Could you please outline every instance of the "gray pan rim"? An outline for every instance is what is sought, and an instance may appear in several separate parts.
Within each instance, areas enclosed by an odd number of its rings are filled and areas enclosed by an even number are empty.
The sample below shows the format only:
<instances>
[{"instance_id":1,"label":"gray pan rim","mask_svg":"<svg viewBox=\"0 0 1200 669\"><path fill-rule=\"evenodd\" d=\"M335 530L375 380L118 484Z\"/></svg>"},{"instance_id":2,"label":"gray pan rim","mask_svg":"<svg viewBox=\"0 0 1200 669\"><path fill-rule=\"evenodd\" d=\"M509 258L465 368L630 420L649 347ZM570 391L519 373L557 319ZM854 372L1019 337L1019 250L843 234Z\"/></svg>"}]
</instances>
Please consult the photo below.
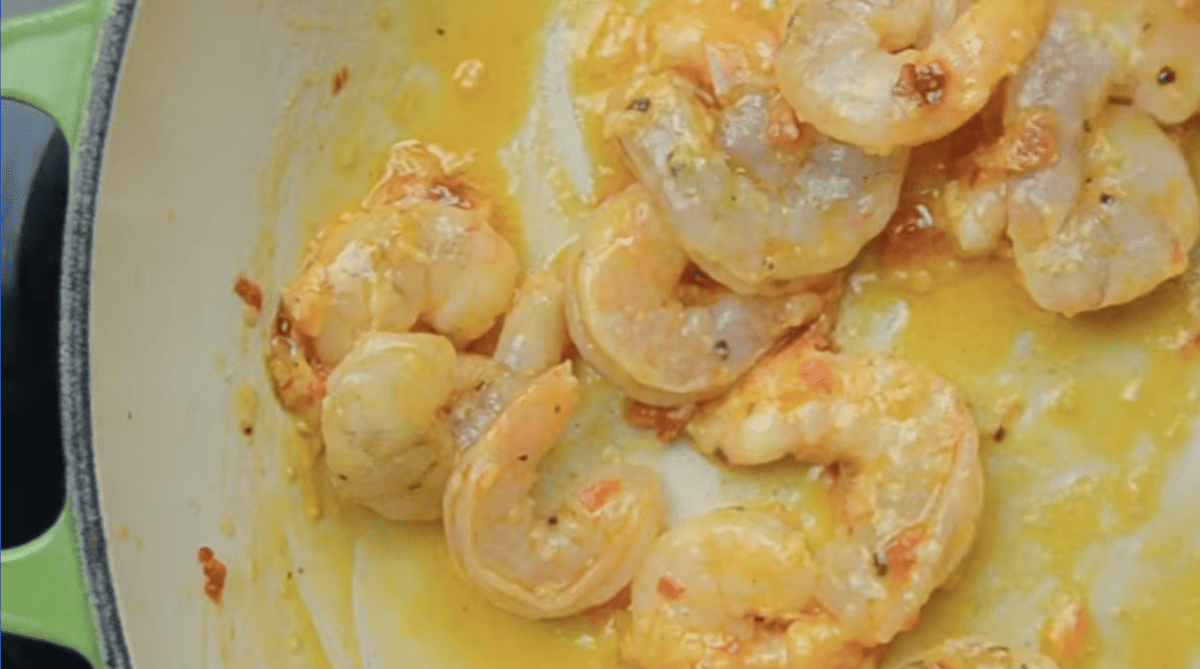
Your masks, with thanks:
<instances>
[{"instance_id":1,"label":"gray pan rim","mask_svg":"<svg viewBox=\"0 0 1200 669\"><path fill-rule=\"evenodd\" d=\"M106 18L91 79L87 107L74 150L75 161L64 231L60 303L59 349L60 403L68 492L72 504L78 544L101 648L103 662L113 669L131 669L132 665L118 610L102 520L94 456L91 405L89 336L94 224L106 137L123 57L138 0L114 0Z\"/></svg>"}]
</instances>

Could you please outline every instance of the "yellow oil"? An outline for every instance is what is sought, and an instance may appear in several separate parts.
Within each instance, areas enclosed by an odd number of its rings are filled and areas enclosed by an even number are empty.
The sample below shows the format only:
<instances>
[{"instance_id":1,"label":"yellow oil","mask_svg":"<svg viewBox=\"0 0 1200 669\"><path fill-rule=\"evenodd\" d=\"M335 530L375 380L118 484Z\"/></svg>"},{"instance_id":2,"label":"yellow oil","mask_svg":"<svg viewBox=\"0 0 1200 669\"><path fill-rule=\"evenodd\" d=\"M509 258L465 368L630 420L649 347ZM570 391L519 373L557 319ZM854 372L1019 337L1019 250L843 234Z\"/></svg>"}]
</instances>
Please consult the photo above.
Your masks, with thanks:
<instances>
[{"instance_id":1,"label":"yellow oil","mask_svg":"<svg viewBox=\"0 0 1200 669\"><path fill-rule=\"evenodd\" d=\"M1177 336L1190 325L1187 288L1177 279L1131 305L1071 319L1041 311L1025 295L1009 259L963 262L937 256L897 269L871 263L861 273L878 277L852 299L842 322L842 343L852 348L864 342L871 318L902 302L907 305L907 323L893 344L896 354L929 365L961 387L982 429L986 488L985 512L971 553L949 587L936 595L923 611L920 626L897 642L897 654L908 654L953 635L1011 631L1010 643L1037 638L1031 634L1070 602L1089 604L1087 594L1099 574L1095 550L1139 529L1161 511L1166 515L1188 511L1157 508L1160 488L1200 412L1197 362L1182 358L1176 348ZM1119 645L1147 666L1182 666L1200 650L1200 551L1182 541L1174 549L1146 550L1141 560L1156 573L1138 585L1137 604L1119 613L1121 639L1106 639L1094 626L1087 631L1082 656L1063 660L1070 667L1117 666L1105 659L1106 648ZM1032 399L1029 389L1050 378L1052 401L1031 423L1014 420ZM1042 604L1034 607L1039 618L996 625L1017 592ZM1006 382L1000 374L1020 367L1009 362L1010 352L1021 334L1035 342L1025 370ZM1130 371L1104 362L1105 355L1133 348L1144 353ZM1098 463L1062 485L1047 490L1047 481L1086 463ZM922 269L931 275L914 290L912 274Z\"/></svg>"}]
</instances>

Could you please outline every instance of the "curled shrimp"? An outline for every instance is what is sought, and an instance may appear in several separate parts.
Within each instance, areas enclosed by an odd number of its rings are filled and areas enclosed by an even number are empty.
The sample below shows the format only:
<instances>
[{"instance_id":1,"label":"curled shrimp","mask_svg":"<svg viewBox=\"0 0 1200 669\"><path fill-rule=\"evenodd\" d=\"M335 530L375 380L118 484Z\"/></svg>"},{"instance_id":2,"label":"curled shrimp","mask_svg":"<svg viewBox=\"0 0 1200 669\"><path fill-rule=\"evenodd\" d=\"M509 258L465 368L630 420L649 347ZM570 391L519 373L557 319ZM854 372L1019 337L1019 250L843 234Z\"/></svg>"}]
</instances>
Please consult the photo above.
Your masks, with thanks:
<instances>
[{"instance_id":1,"label":"curled shrimp","mask_svg":"<svg viewBox=\"0 0 1200 669\"><path fill-rule=\"evenodd\" d=\"M326 374L344 357L361 334L370 331L405 332L418 323L444 335L461 346L487 332L508 306L519 274L515 249L489 224L489 208L458 175L464 160L434 147L411 141L394 146L386 173L364 201L362 210L345 214L320 230L311 242L297 274L283 290L267 362L274 389L284 408L315 424Z\"/></svg>"},{"instance_id":2,"label":"curled shrimp","mask_svg":"<svg viewBox=\"0 0 1200 669\"><path fill-rule=\"evenodd\" d=\"M966 250L986 253L995 247L1003 231L1012 240L1015 259L1032 299L1043 308L1069 315L1130 301L1186 269L1187 253L1200 231L1196 189L1180 151L1142 110L1107 103L1111 91L1122 76L1128 56L1104 38L1104 18L1085 5L1063 2L1034 53L1009 84L1004 113L1005 133L997 143L980 149L976 161L982 169L969 181L951 183L947 190L952 230Z\"/></svg>"},{"instance_id":3,"label":"curled shrimp","mask_svg":"<svg viewBox=\"0 0 1200 669\"><path fill-rule=\"evenodd\" d=\"M898 669L945 669L951 667L955 669L1058 669L1058 665L1051 659L1035 651L1024 648L1001 645L983 636L968 636L948 640L898 665Z\"/></svg>"},{"instance_id":4,"label":"curled shrimp","mask_svg":"<svg viewBox=\"0 0 1200 669\"><path fill-rule=\"evenodd\" d=\"M361 333L371 330L405 332L420 321L462 346L489 330L508 305L519 274L515 250L488 224L485 212L444 205L423 203L407 205L382 205L338 220L319 233L297 276L284 289L282 303L298 330L314 340L317 355L328 365L336 364Z\"/></svg>"},{"instance_id":5,"label":"curled shrimp","mask_svg":"<svg viewBox=\"0 0 1200 669\"><path fill-rule=\"evenodd\" d=\"M460 452L478 439L511 398L528 384L533 376L561 360L566 338L561 280L549 273L533 272L522 287L505 322L494 357L458 353L446 337L423 333L367 332L329 375L320 421L327 461L335 491L392 520L435 520L441 516L444 488Z\"/></svg>"},{"instance_id":6,"label":"curled shrimp","mask_svg":"<svg viewBox=\"0 0 1200 669\"><path fill-rule=\"evenodd\" d=\"M433 334L372 332L363 336L330 375L321 421L327 463L337 492L392 520L431 520L439 518L441 493L453 465L455 450L454 439L438 418L443 407L452 401L457 351L446 338Z\"/></svg>"},{"instance_id":7,"label":"curled shrimp","mask_svg":"<svg viewBox=\"0 0 1200 669\"><path fill-rule=\"evenodd\" d=\"M855 148L817 135L799 123L778 94L759 90L745 91L715 114L703 105L696 88L678 76L662 73L636 77L611 95L605 133L617 138L640 181L654 196L690 258L717 281L742 293L774 294L793 290L810 278L831 272L847 265L870 239L880 232L896 207L909 152L902 149L887 157L872 157Z\"/></svg>"},{"instance_id":8,"label":"curled shrimp","mask_svg":"<svg viewBox=\"0 0 1200 669\"><path fill-rule=\"evenodd\" d=\"M539 515L531 493L541 458L558 442L582 394L567 362L542 374L512 399L479 440L467 450L451 476L444 499L444 523L451 559L460 576L475 586L496 606L529 618L563 617L609 600L628 584L664 524L663 502L656 474L651 470L626 464L601 467L552 515Z\"/></svg>"},{"instance_id":9,"label":"curled shrimp","mask_svg":"<svg viewBox=\"0 0 1200 669\"><path fill-rule=\"evenodd\" d=\"M1011 185L1008 234L1013 243L1014 257L1032 299L1045 309L1071 315L1133 300L1188 268L1188 253L1200 233L1200 207L1195 186L1181 152L1149 116L1139 110L1113 105L1088 124L1073 155L1064 151L1059 158L1061 165L1026 177ZM1074 189L1049 193L1054 181L1066 178ZM1071 209L1063 213L1054 212L1060 202Z\"/></svg>"},{"instance_id":10,"label":"curled shrimp","mask_svg":"<svg viewBox=\"0 0 1200 669\"><path fill-rule=\"evenodd\" d=\"M659 539L632 589L632 628L622 647L627 656L644 667L704 667L708 666L801 668L870 666L872 650L912 624L932 592L942 584L970 548L982 506L983 485L976 426L957 388L928 370L889 356L816 351L800 340L754 369L727 397L687 427L698 450L722 454L730 464L759 464L789 456L806 463L833 466L836 521L833 541L813 550L804 531L772 512L752 509L717 511L667 532Z\"/></svg>"},{"instance_id":11,"label":"curled shrimp","mask_svg":"<svg viewBox=\"0 0 1200 669\"><path fill-rule=\"evenodd\" d=\"M676 406L715 396L728 388L787 331L815 318L824 301L815 292L776 297L744 296L716 286L685 283L689 261L668 225L664 222L643 188L635 184L600 204L586 224L577 261L568 280L567 314L571 339L587 361L630 396L642 402L660 406Z\"/></svg>"},{"instance_id":12,"label":"curled shrimp","mask_svg":"<svg viewBox=\"0 0 1200 669\"><path fill-rule=\"evenodd\" d=\"M982 108L998 83L1014 72L1034 48L1046 25L1050 0L979 0L961 13L951 25L930 35L926 48L912 48L938 16L934 0L797 0L789 17L785 40L778 53L776 67L780 89L800 118L828 136L882 155L902 146L914 146L942 137L962 125Z\"/></svg>"}]
</instances>

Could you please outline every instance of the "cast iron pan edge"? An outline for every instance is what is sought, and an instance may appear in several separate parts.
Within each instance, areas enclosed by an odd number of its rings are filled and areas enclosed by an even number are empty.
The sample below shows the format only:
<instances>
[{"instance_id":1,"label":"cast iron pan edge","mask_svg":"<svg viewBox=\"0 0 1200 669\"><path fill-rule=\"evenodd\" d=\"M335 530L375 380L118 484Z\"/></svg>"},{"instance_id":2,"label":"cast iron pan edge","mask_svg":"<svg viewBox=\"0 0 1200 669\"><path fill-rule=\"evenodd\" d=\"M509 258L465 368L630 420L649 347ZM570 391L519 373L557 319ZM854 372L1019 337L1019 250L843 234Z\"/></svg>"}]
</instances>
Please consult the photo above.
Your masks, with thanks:
<instances>
[{"instance_id":1,"label":"cast iron pan edge","mask_svg":"<svg viewBox=\"0 0 1200 669\"><path fill-rule=\"evenodd\" d=\"M137 0L114 0L104 27L91 82L90 92L78 143L64 233L60 302L59 359L63 446L66 458L67 487L72 502L80 549L105 662L112 669L130 669L132 665L120 621L106 547L95 472L91 410L89 350L89 330L93 229L105 142L120 69Z\"/></svg>"}]
</instances>

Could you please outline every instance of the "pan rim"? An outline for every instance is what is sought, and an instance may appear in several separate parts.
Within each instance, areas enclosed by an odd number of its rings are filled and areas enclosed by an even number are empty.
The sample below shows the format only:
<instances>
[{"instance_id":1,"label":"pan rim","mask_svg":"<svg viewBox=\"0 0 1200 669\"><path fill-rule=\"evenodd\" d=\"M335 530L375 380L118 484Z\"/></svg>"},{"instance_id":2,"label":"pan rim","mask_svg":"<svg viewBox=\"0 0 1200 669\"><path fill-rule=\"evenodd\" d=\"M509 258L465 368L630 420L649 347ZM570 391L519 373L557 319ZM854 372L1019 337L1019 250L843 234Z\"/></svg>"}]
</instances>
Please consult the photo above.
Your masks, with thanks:
<instances>
[{"instance_id":1,"label":"pan rim","mask_svg":"<svg viewBox=\"0 0 1200 669\"><path fill-rule=\"evenodd\" d=\"M59 346L60 408L67 488L73 511L79 550L105 665L114 669L130 669L132 664L119 613L104 533L95 466L90 377L90 316L94 223L107 133L127 41L138 0L113 0L105 21L90 82L88 100L75 149L67 215L64 228L60 305Z\"/></svg>"}]
</instances>

